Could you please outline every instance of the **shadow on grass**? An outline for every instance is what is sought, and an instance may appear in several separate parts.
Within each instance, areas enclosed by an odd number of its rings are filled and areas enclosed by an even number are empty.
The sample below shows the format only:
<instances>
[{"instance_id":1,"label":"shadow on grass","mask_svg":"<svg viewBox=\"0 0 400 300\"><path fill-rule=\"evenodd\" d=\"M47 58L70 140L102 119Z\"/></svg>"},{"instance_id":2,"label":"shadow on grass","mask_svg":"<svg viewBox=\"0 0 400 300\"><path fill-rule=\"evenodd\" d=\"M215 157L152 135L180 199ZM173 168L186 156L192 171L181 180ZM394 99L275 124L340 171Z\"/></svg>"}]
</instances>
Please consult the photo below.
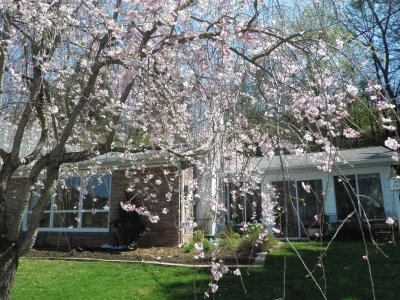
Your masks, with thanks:
<instances>
[{"instance_id":1,"label":"shadow on grass","mask_svg":"<svg viewBox=\"0 0 400 300\"><path fill-rule=\"evenodd\" d=\"M214 299L276 299L283 298L284 294L283 280L285 271L286 277L285 299L324 299L320 291L308 273L292 247L288 244L286 250L282 248L267 256L264 268L245 270L241 270L243 282L247 292L245 292L239 277L232 275L227 275L219 282L220 287L216 294ZM328 299L373 299L371 284L367 262L362 258L365 254L365 249L361 242L335 242L327 252L322 261L322 267L316 267L313 275ZM376 252L374 246L368 245L368 256L371 266L375 290L376 299L399 299L399 290L397 286L397 277L400 260L400 249L391 245L382 245L382 249L389 257L385 257L380 252ZM320 255L326 244L297 242L293 243L309 270L313 270L319 259ZM176 294L172 297L166 293L164 299L203 299L203 294L209 282L199 279L195 285L200 288L196 290L197 294ZM169 286L164 286L164 290L174 289L183 291L189 287L177 282ZM286 256L286 271L284 267Z\"/></svg>"},{"instance_id":2,"label":"shadow on grass","mask_svg":"<svg viewBox=\"0 0 400 300\"><path fill-rule=\"evenodd\" d=\"M82 262L35 260L21 260L14 288L13 299L164 299L168 300L183 299L203 299L211 278L210 270L176 267L158 266L143 264L138 265L117 263ZM213 299L278 299L283 297L285 291L285 299L323 299L315 283L310 277L295 252L288 244L286 250L282 247L267 256L264 268L241 269L243 283L248 293L245 293L239 276L224 275L219 284L220 288ZM366 254L362 244L357 242L335 242L323 260L323 268L316 268L313 276L325 292L328 299L372 299L371 285L367 263L362 257ZM377 252L370 245L368 254L375 286L376 299L399 299L397 276L400 265L400 248L385 244L382 249L388 254L388 258ZM313 269L319 260L320 252L327 244L295 242L294 245L309 269ZM285 271L285 289L283 285ZM286 260L286 270L283 268Z\"/></svg>"}]
</instances>

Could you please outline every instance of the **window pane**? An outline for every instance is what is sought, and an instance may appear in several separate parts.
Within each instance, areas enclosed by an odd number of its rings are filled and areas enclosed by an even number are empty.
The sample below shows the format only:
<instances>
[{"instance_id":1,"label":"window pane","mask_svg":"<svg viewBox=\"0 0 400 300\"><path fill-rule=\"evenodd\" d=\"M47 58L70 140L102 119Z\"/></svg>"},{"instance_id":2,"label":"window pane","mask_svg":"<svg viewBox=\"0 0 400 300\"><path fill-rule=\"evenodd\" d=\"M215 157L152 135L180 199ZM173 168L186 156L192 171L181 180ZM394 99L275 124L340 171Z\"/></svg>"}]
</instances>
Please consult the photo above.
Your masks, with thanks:
<instances>
[{"instance_id":1,"label":"window pane","mask_svg":"<svg viewBox=\"0 0 400 300\"><path fill-rule=\"evenodd\" d=\"M299 201L299 215L302 222L306 228L312 225L315 225L316 223L315 215L320 215L322 211L323 207L323 195L322 180L312 180L303 183L310 185L311 189L310 188L310 193L306 192L302 185L301 181L297 182L298 195Z\"/></svg>"},{"instance_id":2,"label":"window pane","mask_svg":"<svg viewBox=\"0 0 400 300\"><path fill-rule=\"evenodd\" d=\"M298 217L296 212L297 208L296 190L296 186L294 182L284 182L273 182L272 185L276 189L275 196L273 200L277 202L275 206L276 219L275 222L275 227L285 234L287 229L288 237L299 237L298 228ZM286 217L287 219L287 227L286 224Z\"/></svg>"},{"instance_id":3,"label":"window pane","mask_svg":"<svg viewBox=\"0 0 400 300\"><path fill-rule=\"evenodd\" d=\"M108 228L108 213L106 212L94 212L96 213L90 212L84 212L82 215L82 228Z\"/></svg>"},{"instance_id":4,"label":"window pane","mask_svg":"<svg viewBox=\"0 0 400 300\"><path fill-rule=\"evenodd\" d=\"M79 209L80 184L80 177L72 177L65 180L65 184L62 184L59 188L57 195L56 205L55 208L60 211L61 210L75 210Z\"/></svg>"},{"instance_id":5,"label":"window pane","mask_svg":"<svg viewBox=\"0 0 400 300\"><path fill-rule=\"evenodd\" d=\"M358 175L358 183L360 202L368 218L374 219L375 218L385 218L384 211L384 207L382 194L379 174L365 174L361 175Z\"/></svg>"},{"instance_id":6,"label":"window pane","mask_svg":"<svg viewBox=\"0 0 400 300\"><path fill-rule=\"evenodd\" d=\"M247 194L248 207L247 212L247 222L254 222L261 223L262 221L262 215L261 194L261 189L259 186L259 188L251 193Z\"/></svg>"},{"instance_id":7,"label":"window pane","mask_svg":"<svg viewBox=\"0 0 400 300\"><path fill-rule=\"evenodd\" d=\"M338 220L344 220L350 213L354 211L354 207L352 203L353 202L357 208L358 207L356 195L356 190L355 175L349 175L345 177L334 176L334 184L336 200L337 212L337 216Z\"/></svg>"},{"instance_id":8,"label":"window pane","mask_svg":"<svg viewBox=\"0 0 400 300\"><path fill-rule=\"evenodd\" d=\"M95 208L102 209L106 205L108 205L108 201L110 196L111 176L109 175L102 176L94 176L89 178L88 182L85 186L84 193L86 193L83 200L83 209L89 209Z\"/></svg>"},{"instance_id":9,"label":"window pane","mask_svg":"<svg viewBox=\"0 0 400 300\"><path fill-rule=\"evenodd\" d=\"M244 209L245 211L244 202L244 195L241 195L240 189L241 188L230 183L229 194L229 201L228 205L230 206L231 219L235 224L239 224L245 221L244 218Z\"/></svg>"},{"instance_id":10,"label":"window pane","mask_svg":"<svg viewBox=\"0 0 400 300\"><path fill-rule=\"evenodd\" d=\"M239 186L230 183L227 187L229 191L228 197L228 201L227 205L231 214L230 217L232 221L236 224L240 224L243 222L261 222L262 216L261 201L261 197L260 186L254 188L243 184Z\"/></svg>"},{"instance_id":11,"label":"window pane","mask_svg":"<svg viewBox=\"0 0 400 300\"><path fill-rule=\"evenodd\" d=\"M54 226L52 227L61 228L77 228L78 226L78 218L76 213L68 213L58 212L54 214Z\"/></svg>"}]
</instances>

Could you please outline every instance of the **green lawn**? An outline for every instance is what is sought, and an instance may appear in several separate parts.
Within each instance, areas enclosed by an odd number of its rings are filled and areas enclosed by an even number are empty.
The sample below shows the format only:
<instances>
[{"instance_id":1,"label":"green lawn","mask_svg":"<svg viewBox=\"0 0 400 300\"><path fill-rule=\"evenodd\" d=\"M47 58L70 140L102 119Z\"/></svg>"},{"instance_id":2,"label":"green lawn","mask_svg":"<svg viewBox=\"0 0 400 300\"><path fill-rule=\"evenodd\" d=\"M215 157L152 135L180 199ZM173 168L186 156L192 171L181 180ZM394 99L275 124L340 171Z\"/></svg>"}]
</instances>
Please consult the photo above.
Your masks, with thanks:
<instances>
[{"instance_id":1,"label":"green lawn","mask_svg":"<svg viewBox=\"0 0 400 300\"><path fill-rule=\"evenodd\" d=\"M14 288L13 299L172 299L202 299L210 278L209 270L199 270L188 268L167 267L141 264L134 264L33 260L25 259L21 261ZM371 286L367 263L362 257L365 253L361 243L349 242L338 242L333 244L324 259L327 299L372 299ZM245 294L239 277L231 275L223 277L215 299L275 299L283 297L283 270L285 249L282 248L267 256L265 268L251 269L248 273L242 269L243 281L248 293ZM397 277L400 260L400 248L387 245L382 248L390 256L387 258L370 248L369 259L372 269L377 299L399 299ZM294 251L288 246L286 276L286 299L323 299L311 277L305 278L307 273ZM318 262L319 250L324 249L317 244L297 242L293 243L310 269ZM314 276L324 289L323 269L318 267Z\"/></svg>"}]
</instances>

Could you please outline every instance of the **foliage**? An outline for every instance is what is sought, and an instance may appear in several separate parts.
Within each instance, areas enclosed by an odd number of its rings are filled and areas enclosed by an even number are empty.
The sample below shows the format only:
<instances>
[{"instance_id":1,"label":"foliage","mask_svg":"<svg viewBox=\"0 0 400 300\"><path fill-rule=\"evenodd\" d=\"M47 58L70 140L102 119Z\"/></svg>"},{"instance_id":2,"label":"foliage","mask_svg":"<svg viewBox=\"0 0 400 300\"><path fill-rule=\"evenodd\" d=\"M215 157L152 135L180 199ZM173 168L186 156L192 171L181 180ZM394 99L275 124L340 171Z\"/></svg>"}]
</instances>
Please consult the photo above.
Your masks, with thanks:
<instances>
[{"instance_id":1,"label":"foliage","mask_svg":"<svg viewBox=\"0 0 400 300\"><path fill-rule=\"evenodd\" d=\"M193 233L193 242L198 243L202 242L204 239L204 231L202 230L195 230Z\"/></svg>"},{"instance_id":2,"label":"foliage","mask_svg":"<svg viewBox=\"0 0 400 300\"><path fill-rule=\"evenodd\" d=\"M255 253L268 251L277 245L277 241L274 236L270 235L265 235L264 230L260 224L249 224L245 231L242 235L238 233L233 231L232 227L228 227L224 232L219 235L218 245L224 250L228 250L236 252L241 255L246 256L251 256L255 254Z\"/></svg>"},{"instance_id":3,"label":"foliage","mask_svg":"<svg viewBox=\"0 0 400 300\"><path fill-rule=\"evenodd\" d=\"M204 239L202 243L203 246L203 250L206 251L211 251L213 249L213 245L210 240Z\"/></svg>"},{"instance_id":4,"label":"foliage","mask_svg":"<svg viewBox=\"0 0 400 300\"><path fill-rule=\"evenodd\" d=\"M270 235L269 236L262 239L260 239L258 234L250 234L242 237L236 247L236 251L241 254L247 255L249 256L259 252L263 252L270 251L272 248L277 246L278 242L274 236Z\"/></svg>"},{"instance_id":5,"label":"foliage","mask_svg":"<svg viewBox=\"0 0 400 300\"><path fill-rule=\"evenodd\" d=\"M196 244L201 244L202 250L200 251L209 251L213 250L213 245L209 240L204 237L204 231L200 230L196 230L193 234L193 241L192 241L188 243L183 246L183 252L186 253L191 253L198 249L196 249Z\"/></svg>"},{"instance_id":6,"label":"foliage","mask_svg":"<svg viewBox=\"0 0 400 300\"><path fill-rule=\"evenodd\" d=\"M195 251L195 244L194 242L190 242L186 244L183 247L183 252L186 253L191 253Z\"/></svg>"}]
</instances>

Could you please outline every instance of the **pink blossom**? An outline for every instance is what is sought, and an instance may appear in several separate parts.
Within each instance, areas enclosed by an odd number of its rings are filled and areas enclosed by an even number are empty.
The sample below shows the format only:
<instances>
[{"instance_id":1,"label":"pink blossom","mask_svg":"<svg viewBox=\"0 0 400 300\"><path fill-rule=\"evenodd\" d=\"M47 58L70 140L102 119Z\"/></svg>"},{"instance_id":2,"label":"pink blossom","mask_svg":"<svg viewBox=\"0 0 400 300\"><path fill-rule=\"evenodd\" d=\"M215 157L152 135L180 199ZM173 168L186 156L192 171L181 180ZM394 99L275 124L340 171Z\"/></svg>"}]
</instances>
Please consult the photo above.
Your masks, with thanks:
<instances>
[{"instance_id":1,"label":"pink blossom","mask_svg":"<svg viewBox=\"0 0 400 300\"><path fill-rule=\"evenodd\" d=\"M385 222L385 223L389 225L393 225L395 222L395 220L393 218L389 217L388 217Z\"/></svg>"},{"instance_id":2,"label":"pink blossom","mask_svg":"<svg viewBox=\"0 0 400 300\"><path fill-rule=\"evenodd\" d=\"M304 184L306 183L302 182L302 186L305 191L305 192L310 193L311 191L311 186L308 184Z\"/></svg>"},{"instance_id":3,"label":"pink blossom","mask_svg":"<svg viewBox=\"0 0 400 300\"><path fill-rule=\"evenodd\" d=\"M201 243L195 243L195 249L198 251L202 251L203 249L203 244Z\"/></svg>"},{"instance_id":4,"label":"pink blossom","mask_svg":"<svg viewBox=\"0 0 400 300\"><path fill-rule=\"evenodd\" d=\"M214 283L210 283L209 285L211 289L212 294L213 293L217 293L216 292L218 289L218 285Z\"/></svg>"},{"instance_id":5,"label":"pink blossom","mask_svg":"<svg viewBox=\"0 0 400 300\"><path fill-rule=\"evenodd\" d=\"M137 207L134 209L137 214L142 215L144 212L144 208L142 207Z\"/></svg>"},{"instance_id":6,"label":"pink blossom","mask_svg":"<svg viewBox=\"0 0 400 300\"><path fill-rule=\"evenodd\" d=\"M360 132L357 131L349 127L345 129L343 135L347 138L351 138L356 139L360 138L361 135Z\"/></svg>"},{"instance_id":7,"label":"pink blossom","mask_svg":"<svg viewBox=\"0 0 400 300\"><path fill-rule=\"evenodd\" d=\"M395 105L388 103L390 102L384 101L378 101L377 104L377 108L380 110L388 109L392 109L395 108Z\"/></svg>"},{"instance_id":8,"label":"pink blossom","mask_svg":"<svg viewBox=\"0 0 400 300\"><path fill-rule=\"evenodd\" d=\"M356 86L352 85L348 85L346 91L347 89L347 91L352 97L356 96L358 92L358 88Z\"/></svg>"},{"instance_id":9,"label":"pink blossom","mask_svg":"<svg viewBox=\"0 0 400 300\"><path fill-rule=\"evenodd\" d=\"M272 232L273 231L277 234L281 234L281 230L280 230L276 228L272 228Z\"/></svg>"},{"instance_id":10,"label":"pink blossom","mask_svg":"<svg viewBox=\"0 0 400 300\"><path fill-rule=\"evenodd\" d=\"M313 137L308 133L307 132L304 136L304 139L307 141L311 141L309 142L313 141Z\"/></svg>"},{"instance_id":11,"label":"pink blossom","mask_svg":"<svg viewBox=\"0 0 400 300\"><path fill-rule=\"evenodd\" d=\"M397 141L396 140L389 137L388 137L386 141L384 143L386 147L392 150L396 151L398 149L399 145Z\"/></svg>"},{"instance_id":12,"label":"pink blossom","mask_svg":"<svg viewBox=\"0 0 400 300\"><path fill-rule=\"evenodd\" d=\"M158 222L160 219L158 215L150 215L149 219L151 223L158 223Z\"/></svg>"},{"instance_id":13,"label":"pink blossom","mask_svg":"<svg viewBox=\"0 0 400 300\"><path fill-rule=\"evenodd\" d=\"M382 129L383 128L389 131L396 131L396 127L392 125L382 125Z\"/></svg>"},{"instance_id":14,"label":"pink blossom","mask_svg":"<svg viewBox=\"0 0 400 300\"><path fill-rule=\"evenodd\" d=\"M134 211L136 207L135 205L130 203L131 202L125 202L125 203L121 201L120 204L121 208L126 211L129 212L133 211L133 209Z\"/></svg>"}]
</instances>

